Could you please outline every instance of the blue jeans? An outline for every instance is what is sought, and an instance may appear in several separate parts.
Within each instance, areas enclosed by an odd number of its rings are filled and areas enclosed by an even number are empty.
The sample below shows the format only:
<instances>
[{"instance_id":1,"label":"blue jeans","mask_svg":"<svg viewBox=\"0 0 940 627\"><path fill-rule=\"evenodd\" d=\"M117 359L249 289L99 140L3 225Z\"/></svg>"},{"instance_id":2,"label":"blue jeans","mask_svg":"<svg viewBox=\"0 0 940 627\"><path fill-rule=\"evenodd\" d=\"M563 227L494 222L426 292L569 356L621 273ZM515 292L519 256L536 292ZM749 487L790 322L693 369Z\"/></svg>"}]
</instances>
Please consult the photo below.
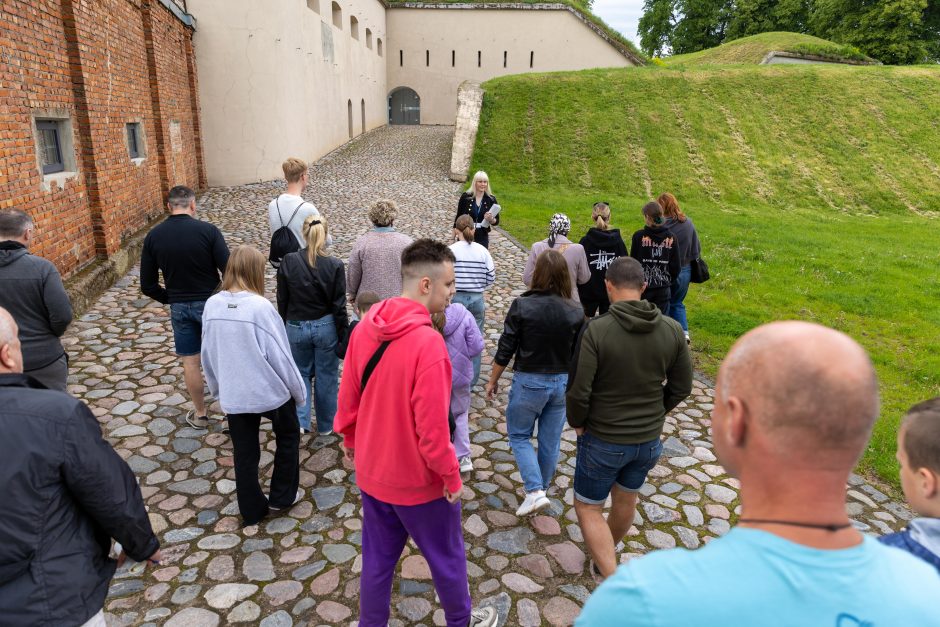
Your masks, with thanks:
<instances>
[{"instance_id":1,"label":"blue jeans","mask_svg":"<svg viewBox=\"0 0 940 627\"><path fill-rule=\"evenodd\" d=\"M560 439L566 419L565 393L568 374L534 374L515 371L506 412L508 433L511 447L527 493L539 490L548 490L555 471L560 450ZM530 441L536 423L538 427L538 449L537 454Z\"/></svg>"},{"instance_id":2,"label":"blue jeans","mask_svg":"<svg viewBox=\"0 0 940 627\"><path fill-rule=\"evenodd\" d=\"M671 300L670 304L669 315L680 324L684 331L688 332L686 309L683 302L688 292L691 275L691 266L686 264L681 270L671 287Z\"/></svg>"},{"instance_id":3,"label":"blue jeans","mask_svg":"<svg viewBox=\"0 0 940 627\"><path fill-rule=\"evenodd\" d=\"M483 293L473 292L456 292L451 302L458 303L464 305L473 316L481 333L485 341L484 326L484 313L485 309ZM481 363L482 353L472 358L473 366L473 377L471 381L471 388L477 383L481 367Z\"/></svg>"},{"instance_id":4,"label":"blue jeans","mask_svg":"<svg viewBox=\"0 0 940 627\"><path fill-rule=\"evenodd\" d=\"M298 417L301 428L309 431L311 427L310 413L311 399L311 377L314 377L313 396L318 433L325 433L332 430L334 417L337 409L339 359L335 352L337 337L333 316L328 315L316 320L300 321L288 320L286 326L287 333L292 355L304 382L306 390L306 401L303 407L298 408Z\"/></svg>"},{"instance_id":5,"label":"blue jeans","mask_svg":"<svg viewBox=\"0 0 940 627\"><path fill-rule=\"evenodd\" d=\"M206 301L190 301L188 302L179 302L170 304L171 321L174 337L175 348L178 356L189 356L201 354L202 317Z\"/></svg>"},{"instance_id":6,"label":"blue jeans","mask_svg":"<svg viewBox=\"0 0 940 627\"><path fill-rule=\"evenodd\" d=\"M607 442L586 432L578 440L578 444L574 484L575 498L580 501L591 504L603 504L614 485L626 492L637 492L645 482L649 471L655 466L661 455L663 446L659 438L644 443L634 444L619 444Z\"/></svg>"}]
</instances>

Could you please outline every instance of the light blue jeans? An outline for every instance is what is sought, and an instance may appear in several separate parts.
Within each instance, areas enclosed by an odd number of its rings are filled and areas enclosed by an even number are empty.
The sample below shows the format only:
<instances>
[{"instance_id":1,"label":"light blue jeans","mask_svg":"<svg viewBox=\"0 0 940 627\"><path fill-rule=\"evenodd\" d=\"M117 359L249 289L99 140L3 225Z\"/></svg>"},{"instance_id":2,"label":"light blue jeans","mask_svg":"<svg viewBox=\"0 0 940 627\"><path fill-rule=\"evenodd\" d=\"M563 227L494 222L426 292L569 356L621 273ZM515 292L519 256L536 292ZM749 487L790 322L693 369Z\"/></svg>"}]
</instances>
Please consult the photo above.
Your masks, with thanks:
<instances>
[{"instance_id":1,"label":"light blue jeans","mask_svg":"<svg viewBox=\"0 0 940 627\"><path fill-rule=\"evenodd\" d=\"M306 390L306 401L303 407L298 408L298 417L301 428L311 430L310 410L311 406L311 377L314 378L313 397L318 433L325 433L332 430L334 417L337 409L339 359L336 354L337 337L333 315L327 315L317 320L297 321L288 319L286 328L292 355L304 382Z\"/></svg>"},{"instance_id":2,"label":"light blue jeans","mask_svg":"<svg viewBox=\"0 0 940 627\"><path fill-rule=\"evenodd\" d=\"M508 433L511 447L527 493L539 490L548 490L555 472L560 451L560 441L566 418L565 392L568 374L534 374L515 371L506 412ZM538 428L537 438L538 448L537 454L530 441L536 424Z\"/></svg>"},{"instance_id":3,"label":"light blue jeans","mask_svg":"<svg viewBox=\"0 0 940 627\"><path fill-rule=\"evenodd\" d=\"M483 293L477 292L456 292L451 302L458 303L464 305L473 316L480 332L485 341L484 326L484 318L485 306ZM472 358L473 366L473 378L471 381L471 388L477 383L481 367L481 363L482 353Z\"/></svg>"},{"instance_id":4,"label":"light blue jeans","mask_svg":"<svg viewBox=\"0 0 940 627\"><path fill-rule=\"evenodd\" d=\"M684 301L689 289L691 274L691 265L681 267L681 271L671 286L671 299L670 303L669 316L675 320L680 324L684 331L688 332L688 327L686 311Z\"/></svg>"}]
</instances>

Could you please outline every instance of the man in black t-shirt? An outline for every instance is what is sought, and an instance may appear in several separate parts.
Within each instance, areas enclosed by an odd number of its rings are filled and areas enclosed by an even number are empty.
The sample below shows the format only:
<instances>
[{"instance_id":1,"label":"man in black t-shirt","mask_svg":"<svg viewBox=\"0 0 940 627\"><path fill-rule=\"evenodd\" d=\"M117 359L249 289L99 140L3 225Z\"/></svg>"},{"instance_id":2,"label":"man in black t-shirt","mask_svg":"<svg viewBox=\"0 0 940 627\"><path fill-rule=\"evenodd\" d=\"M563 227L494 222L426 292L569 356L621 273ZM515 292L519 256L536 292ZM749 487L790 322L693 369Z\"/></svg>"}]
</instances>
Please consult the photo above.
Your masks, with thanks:
<instances>
[{"instance_id":1,"label":"man in black t-shirt","mask_svg":"<svg viewBox=\"0 0 940 627\"><path fill-rule=\"evenodd\" d=\"M210 223L195 219L196 205L195 191L183 186L176 186L170 190L167 202L171 215L147 234L142 251L140 270L141 290L145 295L170 306L176 353L182 358L185 384L194 408L186 416L187 423L196 428L206 428L208 422L200 360L202 320L202 313L206 301L218 287L229 256L229 250L219 229ZM160 285L158 271L162 272L164 285Z\"/></svg>"}]
</instances>

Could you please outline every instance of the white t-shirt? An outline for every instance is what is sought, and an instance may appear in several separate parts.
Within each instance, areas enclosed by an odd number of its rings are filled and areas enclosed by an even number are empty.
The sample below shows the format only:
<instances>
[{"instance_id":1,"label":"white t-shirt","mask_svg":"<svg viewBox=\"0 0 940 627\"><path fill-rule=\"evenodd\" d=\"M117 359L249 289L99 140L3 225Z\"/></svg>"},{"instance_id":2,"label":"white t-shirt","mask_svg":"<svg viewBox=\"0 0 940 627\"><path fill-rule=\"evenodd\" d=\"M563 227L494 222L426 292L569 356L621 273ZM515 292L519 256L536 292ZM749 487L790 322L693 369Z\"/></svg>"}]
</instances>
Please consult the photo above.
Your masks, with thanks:
<instances>
[{"instance_id":1,"label":"white t-shirt","mask_svg":"<svg viewBox=\"0 0 940 627\"><path fill-rule=\"evenodd\" d=\"M269 225L271 235L282 226L288 226L294 234L302 248L306 246L302 231L303 224L308 216L320 217L320 213L313 204L298 196L284 193L269 204ZM300 208L292 220L291 217L299 206ZM331 244L331 238L328 236L327 245Z\"/></svg>"}]
</instances>

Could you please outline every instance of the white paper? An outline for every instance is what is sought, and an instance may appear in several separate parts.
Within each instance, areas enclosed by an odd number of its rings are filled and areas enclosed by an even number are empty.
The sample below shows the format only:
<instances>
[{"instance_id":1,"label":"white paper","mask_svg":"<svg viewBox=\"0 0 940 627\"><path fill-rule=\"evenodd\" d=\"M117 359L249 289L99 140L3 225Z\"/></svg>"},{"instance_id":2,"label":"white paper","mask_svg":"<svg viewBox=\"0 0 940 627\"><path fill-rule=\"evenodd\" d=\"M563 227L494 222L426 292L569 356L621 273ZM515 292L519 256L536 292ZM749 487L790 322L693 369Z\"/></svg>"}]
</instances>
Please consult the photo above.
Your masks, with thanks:
<instances>
[{"instance_id":1,"label":"white paper","mask_svg":"<svg viewBox=\"0 0 940 627\"><path fill-rule=\"evenodd\" d=\"M489 212L494 219L498 215L501 210L501 206L499 204L495 204L490 208ZM480 228L488 228L492 225L486 220L483 220L480 224Z\"/></svg>"}]
</instances>

